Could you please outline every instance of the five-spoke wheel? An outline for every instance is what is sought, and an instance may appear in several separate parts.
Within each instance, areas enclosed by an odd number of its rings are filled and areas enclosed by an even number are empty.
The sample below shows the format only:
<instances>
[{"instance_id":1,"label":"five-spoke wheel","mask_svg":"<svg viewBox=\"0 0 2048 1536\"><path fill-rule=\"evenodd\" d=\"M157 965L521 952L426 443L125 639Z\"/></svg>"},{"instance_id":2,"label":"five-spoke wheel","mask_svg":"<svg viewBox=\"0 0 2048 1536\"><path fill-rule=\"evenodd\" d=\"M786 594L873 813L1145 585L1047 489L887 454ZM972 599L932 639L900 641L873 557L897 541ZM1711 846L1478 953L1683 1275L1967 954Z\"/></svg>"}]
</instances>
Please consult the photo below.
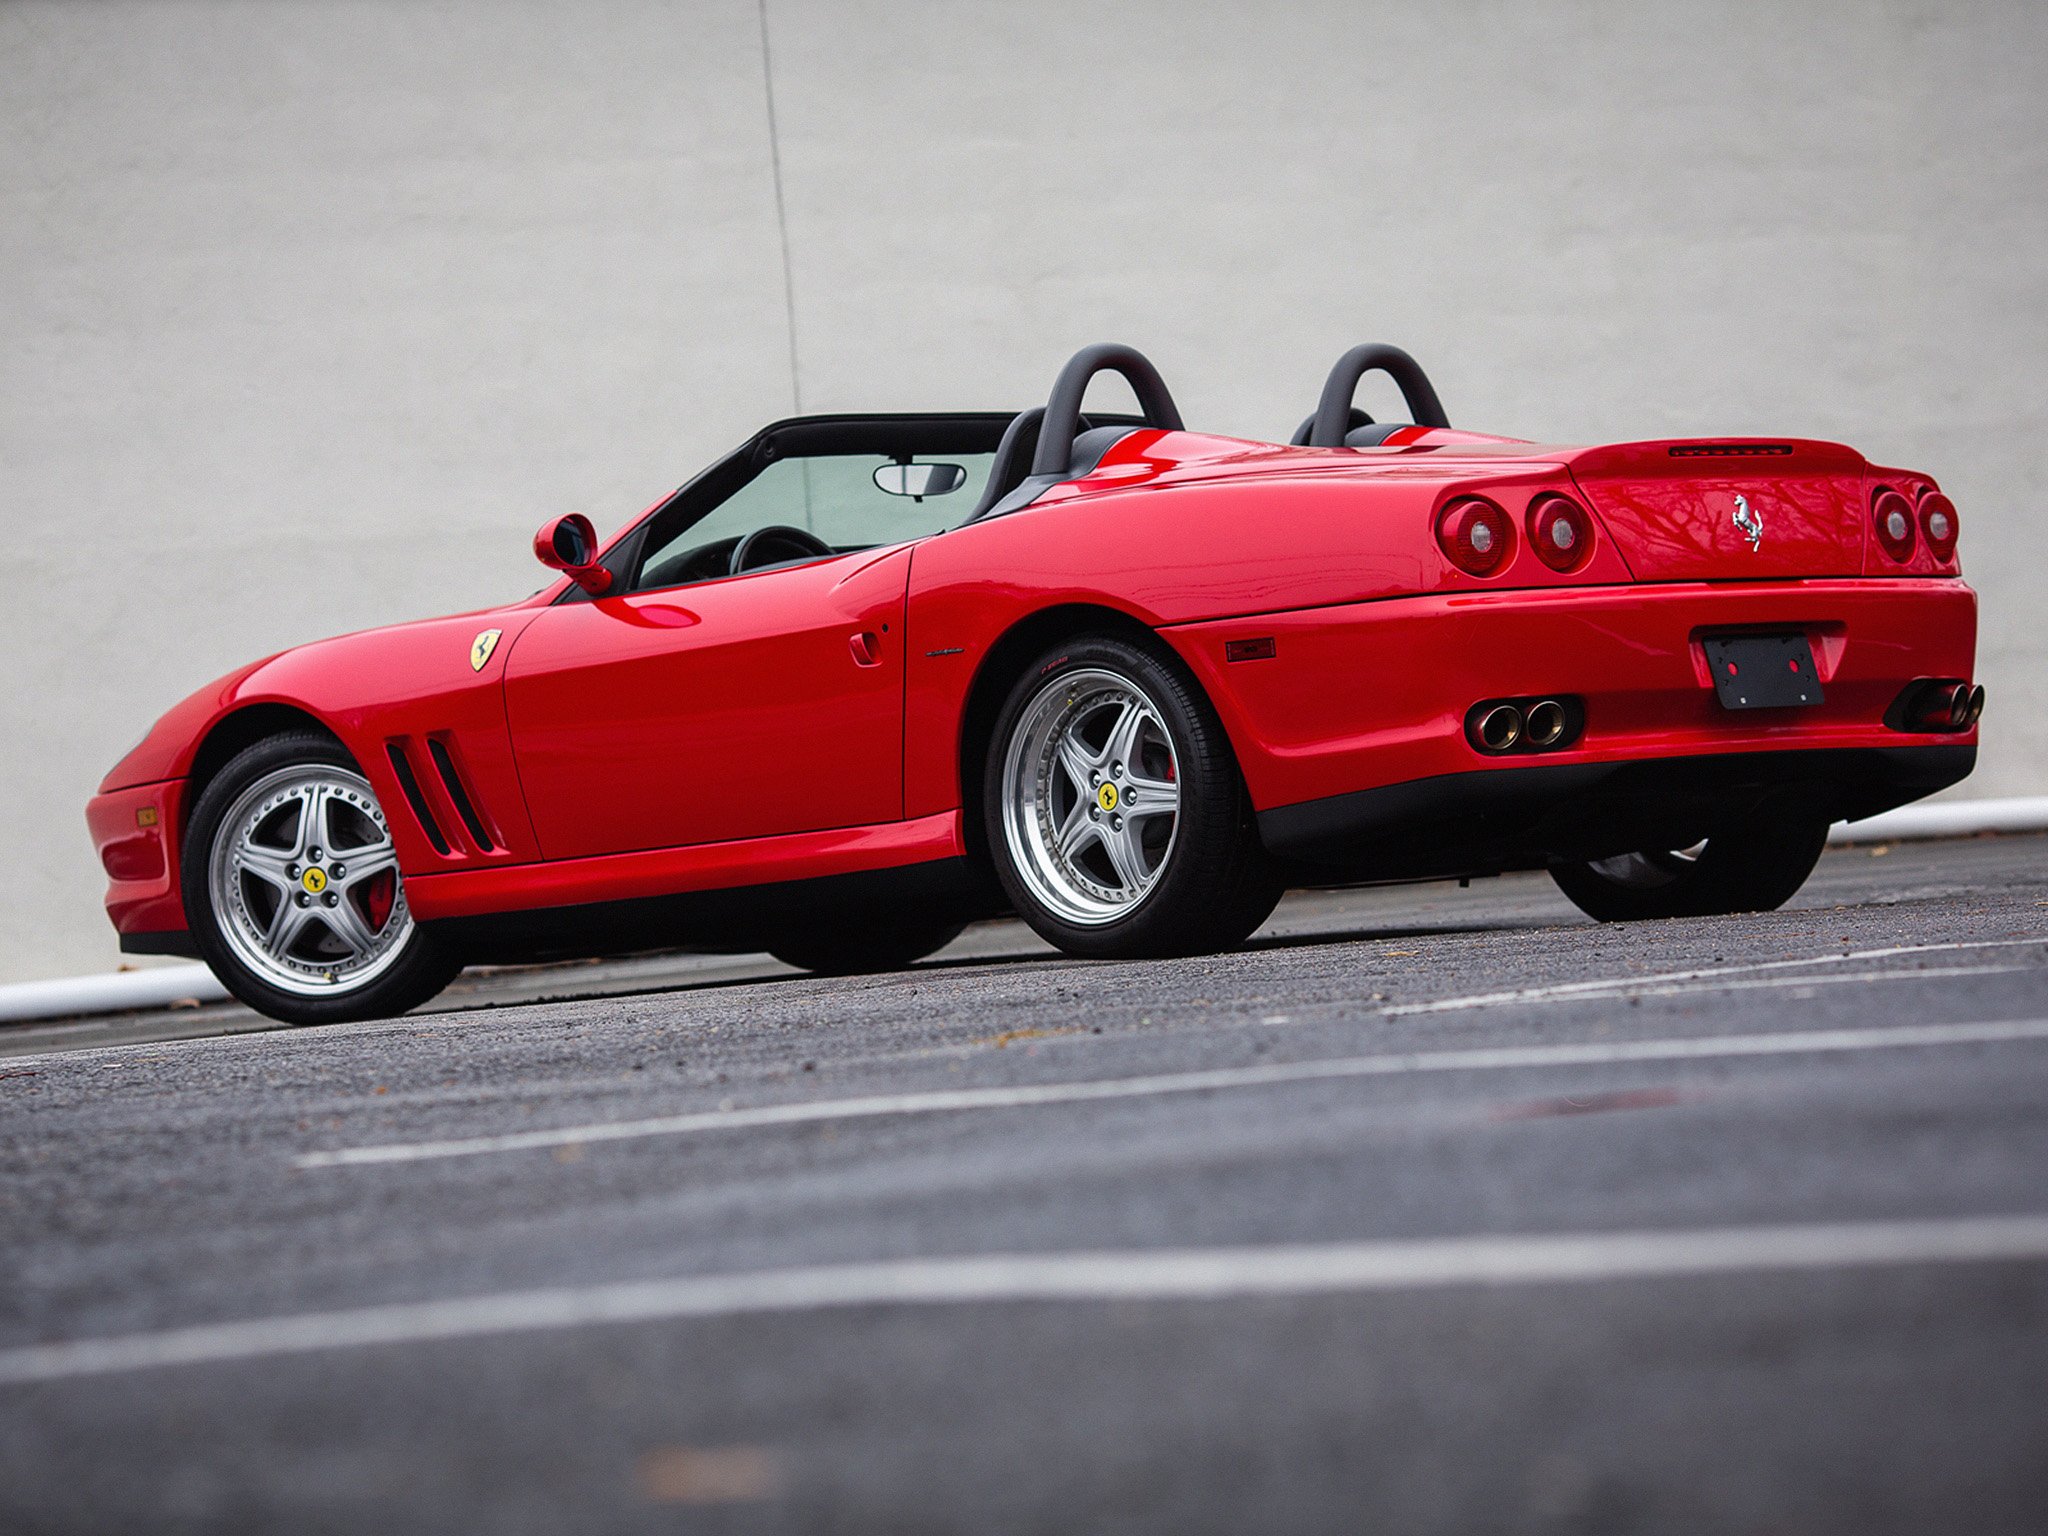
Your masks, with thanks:
<instances>
[{"instance_id":1,"label":"five-spoke wheel","mask_svg":"<svg viewBox=\"0 0 2048 1536\"><path fill-rule=\"evenodd\" d=\"M189 918L202 953L232 992L262 1011L291 1022L316 1022L399 1013L438 992L459 967L411 918L388 824L371 786L337 742L307 733L292 733L259 743L240 754L210 783L193 810L183 868Z\"/></svg>"},{"instance_id":2,"label":"five-spoke wheel","mask_svg":"<svg viewBox=\"0 0 2048 1536\"><path fill-rule=\"evenodd\" d=\"M1106 636L1070 642L1025 671L998 720L984 784L985 826L998 877L1020 915L1050 941L1069 952L1104 955L1174 954L1212 950L1238 943L1270 913L1280 891L1252 828L1247 799L1227 740L1207 701L1169 660L1131 642Z\"/></svg>"},{"instance_id":3,"label":"five-spoke wheel","mask_svg":"<svg viewBox=\"0 0 2048 1536\"><path fill-rule=\"evenodd\" d=\"M313 996L367 980L397 957L412 929L388 828L368 783L351 770L325 764L280 768L249 785L226 812L210 860L209 895L228 942L244 962L272 985Z\"/></svg>"},{"instance_id":4,"label":"five-spoke wheel","mask_svg":"<svg viewBox=\"0 0 2048 1536\"><path fill-rule=\"evenodd\" d=\"M1124 916L1153 890L1171 854L1180 810L1180 786L1174 745L1156 704L1131 680L1113 671L1093 668L1065 674L1040 687L1010 736L1003 765L1004 834L1011 860L1040 903L1063 919L1081 926L1101 926Z\"/></svg>"}]
</instances>

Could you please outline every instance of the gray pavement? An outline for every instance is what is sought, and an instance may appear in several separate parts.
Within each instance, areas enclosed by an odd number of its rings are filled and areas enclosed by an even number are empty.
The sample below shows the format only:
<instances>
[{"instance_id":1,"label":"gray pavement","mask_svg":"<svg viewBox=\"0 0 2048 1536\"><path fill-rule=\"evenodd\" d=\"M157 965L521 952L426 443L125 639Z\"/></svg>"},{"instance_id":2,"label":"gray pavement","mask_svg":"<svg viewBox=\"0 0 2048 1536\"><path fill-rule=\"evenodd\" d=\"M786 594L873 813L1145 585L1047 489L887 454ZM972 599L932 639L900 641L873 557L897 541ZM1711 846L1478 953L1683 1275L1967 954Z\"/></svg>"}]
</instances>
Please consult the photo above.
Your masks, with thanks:
<instances>
[{"instance_id":1,"label":"gray pavement","mask_svg":"<svg viewBox=\"0 0 2048 1536\"><path fill-rule=\"evenodd\" d=\"M909 973L826 982L746 959L673 958L469 977L440 1010L373 1025L275 1031L229 1007L7 1030L0 1060L0 1531L2041 1531L2048 1483L2048 838L1832 850L1794 906L1773 915L1602 928L1583 922L1541 877L1293 897L1246 950L1197 961L1119 965L1067 961L1011 925L988 925Z\"/></svg>"}]
</instances>

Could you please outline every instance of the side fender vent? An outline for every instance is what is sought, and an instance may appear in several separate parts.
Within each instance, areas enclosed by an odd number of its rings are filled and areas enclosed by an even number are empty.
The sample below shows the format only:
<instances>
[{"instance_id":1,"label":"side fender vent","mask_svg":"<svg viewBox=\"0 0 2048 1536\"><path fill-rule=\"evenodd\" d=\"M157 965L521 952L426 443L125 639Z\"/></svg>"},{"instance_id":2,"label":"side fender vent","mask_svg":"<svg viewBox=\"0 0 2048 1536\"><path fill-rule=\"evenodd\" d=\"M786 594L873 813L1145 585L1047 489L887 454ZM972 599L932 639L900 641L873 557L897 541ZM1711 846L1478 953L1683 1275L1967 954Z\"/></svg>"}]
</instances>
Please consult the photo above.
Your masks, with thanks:
<instances>
[{"instance_id":1,"label":"side fender vent","mask_svg":"<svg viewBox=\"0 0 2048 1536\"><path fill-rule=\"evenodd\" d=\"M388 757L409 805L426 837L437 853L446 857L450 852L450 846L428 806L408 757L400 743L392 741L387 743Z\"/></svg>"},{"instance_id":2,"label":"side fender vent","mask_svg":"<svg viewBox=\"0 0 2048 1536\"><path fill-rule=\"evenodd\" d=\"M429 737L428 748L450 800L478 849L486 854L496 851L497 843L485 825L446 745L437 737Z\"/></svg>"}]
</instances>

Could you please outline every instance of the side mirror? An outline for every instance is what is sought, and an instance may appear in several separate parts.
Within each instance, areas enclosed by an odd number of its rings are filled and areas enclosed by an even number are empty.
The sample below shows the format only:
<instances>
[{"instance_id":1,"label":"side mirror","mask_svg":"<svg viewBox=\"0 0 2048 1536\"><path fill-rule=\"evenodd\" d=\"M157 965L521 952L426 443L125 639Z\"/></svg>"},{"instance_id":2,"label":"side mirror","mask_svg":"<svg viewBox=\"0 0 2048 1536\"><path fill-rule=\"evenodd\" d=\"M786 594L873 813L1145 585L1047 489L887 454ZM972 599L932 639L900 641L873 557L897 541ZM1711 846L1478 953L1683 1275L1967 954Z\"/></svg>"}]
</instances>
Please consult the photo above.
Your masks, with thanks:
<instances>
[{"instance_id":1,"label":"side mirror","mask_svg":"<svg viewBox=\"0 0 2048 1536\"><path fill-rule=\"evenodd\" d=\"M593 526L586 515L571 512L543 524L534 539L534 554L543 565L566 574L587 592L596 595L607 591L613 583L610 571L595 561L598 544Z\"/></svg>"},{"instance_id":2,"label":"side mirror","mask_svg":"<svg viewBox=\"0 0 2048 1536\"><path fill-rule=\"evenodd\" d=\"M911 497L919 502L926 496L944 495L958 490L966 482L966 470L957 463L888 463L876 469L873 476L875 485L888 494Z\"/></svg>"}]
</instances>

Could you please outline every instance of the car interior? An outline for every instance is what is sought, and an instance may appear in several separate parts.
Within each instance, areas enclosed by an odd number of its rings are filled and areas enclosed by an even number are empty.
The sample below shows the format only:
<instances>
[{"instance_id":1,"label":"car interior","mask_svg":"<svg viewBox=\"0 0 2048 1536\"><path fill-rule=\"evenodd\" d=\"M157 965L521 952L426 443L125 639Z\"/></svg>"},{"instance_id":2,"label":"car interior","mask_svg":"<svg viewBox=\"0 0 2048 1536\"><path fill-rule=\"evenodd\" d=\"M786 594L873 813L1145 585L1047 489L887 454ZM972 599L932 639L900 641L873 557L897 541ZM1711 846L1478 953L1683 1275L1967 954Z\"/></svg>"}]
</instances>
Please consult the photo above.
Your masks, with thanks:
<instances>
[{"instance_id":1,"label":"car interior","mask_svg":"<svg viewBox=\"0 0 2048 1536\"><path fill-rule=\"evenodd\" d=\"M685 485L606 556L615 592L659 590L812 561L901 541L1021 509L1053 486L1090 473L1116 443L1136 430L1182 430L1182 418L1156 368L1138 351L1118 344L1097 344L1077 352L1059 373L1047 403L1018 412L808 416L776 422ZM1328 376L1318 408L1294 433L1291 443L1312 446L1374 447L1408 425L1449 426L1433 386L1413 358L1398 347L1371 343L1348 351ZM1403 394L1413 422L1377 422L1351 403L1361 379L1373 370L1388 373ZM1091 382L1102 372L1120 374L1137 400L1138 414L1083 414L1080 407ZM587 601L590 593L571 587L562 602Z\"/></svg>"}]
</instances>

